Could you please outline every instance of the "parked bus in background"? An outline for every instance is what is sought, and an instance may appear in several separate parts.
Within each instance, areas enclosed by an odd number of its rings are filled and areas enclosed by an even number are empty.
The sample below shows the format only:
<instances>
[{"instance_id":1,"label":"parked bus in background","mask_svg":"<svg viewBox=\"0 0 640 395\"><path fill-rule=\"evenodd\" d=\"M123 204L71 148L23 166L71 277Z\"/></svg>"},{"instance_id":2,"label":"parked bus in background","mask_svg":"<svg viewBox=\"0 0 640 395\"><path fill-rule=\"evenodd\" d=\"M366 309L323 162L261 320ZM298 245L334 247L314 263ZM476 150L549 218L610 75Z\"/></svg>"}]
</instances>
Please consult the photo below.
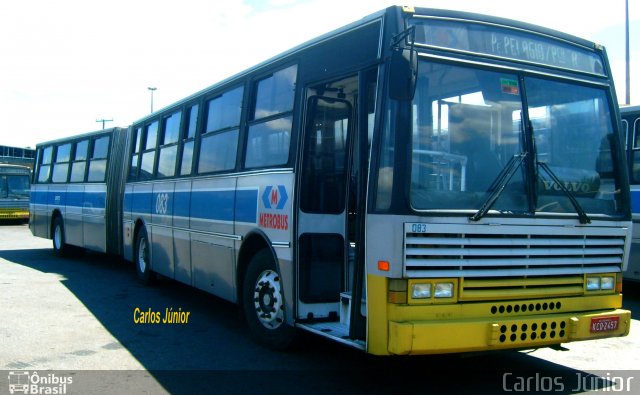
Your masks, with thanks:
<instances>
[{"instance_id":1,"label":"parked bus in background","mask_svg":"<svg viewBox=\"0 0 640 395\"><path fill-rule=\"evenodd\" d=\"M123 153L127 129L113 128L36 145L36 165L33 177L30 208L30 229L35 236L53 239L53 249L59 255L66 255L78 248L85 248L96 251L120 255L122 242L121 230Z\"/></svg>"},{"instance_id":2,"label":"parked bus in background","mask_svg":"<svg viewBox=\"0 0 640 395\"><path fill-rule=\"evenodd\" d=\"M460 12L406 7L391 7L297 47L135 122L129 129L125 150L112 150L109 159L124 157L121 225L123 258L133 261L140 281L149 284L158 273L241 305L252 334L259 343L278 350L289 345L297 327L377 355L444 353L552 346L567 342L627 335L631 312L622 309L622 275L631 242L629 187L610 67L602 46L549 29L500 18ZM62 243L71 243L60 192L72 186L70 175L55 184L51 166L75 163L73 143L58 154L62 143L39 145L35 201L46 210L32 228L51 238L60 228ZM117 177L105 186L121 187Z\"/></svg>"},{"instance_id":3,"label":"parked bus in background","mask_svg":"<svg viewBox=\"0 0 640 395\"><path fill-rule=\"evenodd\" d=\"M628 155L629 171L631 194L631 204L633 224L633 234L631 250L628 267L624 274L625 279L640 281L640 106L628 106L620 108L621 121Z\"/></svg>"},{"instance_id":4,"label":"parked bus in background","mask_svg":"<svg viewBox=\"0 0 640 395\"><path fill-rule=\"evenodd\" d=\"M4 164L0 164L0 220L20 220L25 221L29 219L30 174L31 172L29 168L24 166Z\"/></svg>"}]
</instances>

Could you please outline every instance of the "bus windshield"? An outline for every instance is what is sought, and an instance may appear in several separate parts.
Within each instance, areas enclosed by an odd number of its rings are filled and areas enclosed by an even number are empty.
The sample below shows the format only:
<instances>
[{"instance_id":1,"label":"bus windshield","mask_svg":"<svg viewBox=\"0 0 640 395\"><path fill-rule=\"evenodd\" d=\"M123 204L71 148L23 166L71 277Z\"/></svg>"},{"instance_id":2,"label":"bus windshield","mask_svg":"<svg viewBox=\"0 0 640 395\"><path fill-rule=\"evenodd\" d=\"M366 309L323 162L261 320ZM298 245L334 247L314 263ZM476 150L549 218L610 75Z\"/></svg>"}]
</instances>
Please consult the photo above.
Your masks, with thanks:
<instances>
[{"instance_id":1,"label":"bus windshield","mask_svg":"<svg viewBox=\"0 0 640 395\"><path fill-rule=\"evenodd\" d=\"M2 175L0 178L0 198L11 198L15 199L22 198L29 198L30 192L29 175Z\"/></svg>"},{"instance_id":2,"label":"bus windshield","mask_svg":"<svg viewBox=\"0 0 640 395\"><path fill-rule=\"evenodd\" d=\"M478 210L486 201L514 157L528 156L530 160L518 162L518 168L512 173L491 209L506 213L530 213L533 207L537 213L576 213L576 206L569 201L571 194L588 214L616 215L621 211L612 146L614 133L605 89L564 81L448 64L420 61L416 93L411 106L411 129L410 202L413 210ZM394 154L393 144L383 144L378 186L379 203L384 201L385 189L392 180L384 166L393 163L387 156ZM558 186L554 176L564 184Z\"/></svg>"}]
</instances>

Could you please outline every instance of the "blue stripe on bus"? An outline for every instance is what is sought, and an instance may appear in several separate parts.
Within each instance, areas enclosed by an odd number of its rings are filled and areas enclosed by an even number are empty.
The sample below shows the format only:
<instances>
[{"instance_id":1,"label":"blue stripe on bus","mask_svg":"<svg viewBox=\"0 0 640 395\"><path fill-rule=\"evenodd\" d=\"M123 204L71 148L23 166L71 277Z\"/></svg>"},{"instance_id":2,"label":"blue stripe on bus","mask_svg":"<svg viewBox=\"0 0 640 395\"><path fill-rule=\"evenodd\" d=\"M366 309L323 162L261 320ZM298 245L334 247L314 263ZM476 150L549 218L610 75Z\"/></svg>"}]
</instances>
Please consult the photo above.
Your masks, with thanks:
<instances>
[{"instance_id":1,"label":"blue stripe on bus","mask_svg":"<svg viewBox=\"0 0 640 395\"><path fill-rule=\"evenodd\" d=\"M30 202L34 204L47 205L55 205L73 207L106 208L106 192L102 191L91 191L79 192L75 191L71 192L67 191L39 191L31 191L31 198Z\"/></svg>"},{"instance_id":2,"label":"blue stripe on bus","mask_svg":"<svg viewBox=\"0 0 640 395\"><path fill-rule=\"evenodd\" d=\"M31 203L42 205L46 205L47 203L47 194L46 192L38 191L31 191Z\"/></svg>"},{"instance_id":3,"label":"blue stripe on bus","mask_svg":"<svg viewBox=\"0 0 640 395\"><path fill-rule=\"evenodd\" d=\"M190 198L191 192L189 191L174 192L173 213L176 216L185 217L185 218L190 216Z\"/></svg>"},{"instance_id":4,"label":"blue stripe on bus","mask_svg":"<svg viewBox=\"0 0 640 395\"><path fill-rule=\"evenodd\" d=\"M636 214L640 213L640 191L631 190L631 203L632 213Z\"/></svg>"},{"instance_id":5,"label":"blue stripe on bus","mask_svg":"<svg viewBox=\"0 0 640 395\"><path fill-rule=\"evenodd\" d=\"M92 208L106 208L106 192L83 192L84 200L84 206L86 207L88 206Z\"/></svg>"},{"instance_id":6,"label":"blue stripe on bus","mask_svg":"<svg viewBox=\"0 0 640 395\"><path fill-rule=\"evenodd\" d=\"M201 219L206 219L232 222L234 219L234 210L235 190L224 190L222 191L193 191L191 198L191 218L195 217Z\"/></svg>"},{"instance_id":7,"label":"blue stripe on bus","mask_svg":"<svg viewBox=\"0 0 640 395\"><path fill-rule=\"evenodd\" d=\"M257 223L257 214L258 192L256 188L246 190L214 190L169 192L139 192L135 193L129 192L125 193L125 211L137 213L155 214L157 209L155 205L159 202L158 195L166 193L168 198L165 215L173 215L183 217L190 217L194 219L202 219L233 222Z\"/></svg>"},{"instance_id":8,"label":"blue stripe on bus","mask_svg":"<svg viewBox=\"0 0 640 395\"><path fill-rule=\"evenodd\" d=\"M237 192L235 214L237 222L253 223L257 223L257 212L258 192L257 188L253 190L238 190Z\"/></svg>"},{"instance_id":9,"label":"blue stripe on bus","mask_svg":"<svg viewBox=\"0 0 640 395\"><path fill-rule=\"evenodd\" d=\"M66 202L67 206L83 207L84 203L84 194L80 192L67 192L66 195Z\"/></svg>"},{"instance_id":10,"label":"blue stripe on bus","mask_svg":"<svg viewBox=\"0 0 640 395\"><path fill-rule=\"evenodd\" d=\"M133 212L149 214L152 212L151 207L152 193L148 192L143 193L133 193L132 198L131 211Z\"/></svg>"}]
</instances>

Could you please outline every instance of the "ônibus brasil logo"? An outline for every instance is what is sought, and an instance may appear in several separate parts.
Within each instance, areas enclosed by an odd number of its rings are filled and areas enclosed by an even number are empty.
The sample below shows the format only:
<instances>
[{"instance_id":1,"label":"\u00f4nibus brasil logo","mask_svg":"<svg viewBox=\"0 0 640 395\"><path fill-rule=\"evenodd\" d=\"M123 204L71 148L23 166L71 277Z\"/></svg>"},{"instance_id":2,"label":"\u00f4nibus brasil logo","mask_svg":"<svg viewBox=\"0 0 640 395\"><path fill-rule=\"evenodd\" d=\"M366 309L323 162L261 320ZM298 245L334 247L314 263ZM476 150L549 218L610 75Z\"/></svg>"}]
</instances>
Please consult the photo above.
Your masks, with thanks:
<instances>
[{"instance_id":1,"label":"\u00f4nibus brasil logo","mask_svg":"<svg viewBox=\"0 0 640 395\"><path fill-rule=\"evenodd\" d=\"M20 393L25 394L67 394L67 386L73 383L73 377L67 376L61 376L54 373L40 374L38 372L18 371L10 371L8 375L9 387L9 393L12 394Z\"/></svg>"}]
</instances>

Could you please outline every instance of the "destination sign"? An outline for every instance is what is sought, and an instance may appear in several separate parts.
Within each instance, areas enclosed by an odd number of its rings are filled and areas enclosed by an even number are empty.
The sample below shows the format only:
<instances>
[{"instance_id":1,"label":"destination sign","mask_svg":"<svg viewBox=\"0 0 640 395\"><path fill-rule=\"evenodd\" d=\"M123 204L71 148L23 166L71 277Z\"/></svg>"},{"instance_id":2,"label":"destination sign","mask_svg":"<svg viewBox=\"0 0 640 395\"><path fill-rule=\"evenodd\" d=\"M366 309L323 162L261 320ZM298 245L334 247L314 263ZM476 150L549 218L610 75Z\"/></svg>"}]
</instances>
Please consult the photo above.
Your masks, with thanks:
<instances>
[{"instance_id":1,"label":"destination sign","mask_svg":"<svg viewBox=\"0 0 640 395\"><path fill-rule=\"evenodd\" d=\"M413 18L411 22L416 28L416 43L437 47L470 52L566 69L576 71L601 75L605 75L600 56L596 53L577 45L572 45L567 42L553 39L549 37L501 27L463 22Z\"/></svg>"}]
</instances>

